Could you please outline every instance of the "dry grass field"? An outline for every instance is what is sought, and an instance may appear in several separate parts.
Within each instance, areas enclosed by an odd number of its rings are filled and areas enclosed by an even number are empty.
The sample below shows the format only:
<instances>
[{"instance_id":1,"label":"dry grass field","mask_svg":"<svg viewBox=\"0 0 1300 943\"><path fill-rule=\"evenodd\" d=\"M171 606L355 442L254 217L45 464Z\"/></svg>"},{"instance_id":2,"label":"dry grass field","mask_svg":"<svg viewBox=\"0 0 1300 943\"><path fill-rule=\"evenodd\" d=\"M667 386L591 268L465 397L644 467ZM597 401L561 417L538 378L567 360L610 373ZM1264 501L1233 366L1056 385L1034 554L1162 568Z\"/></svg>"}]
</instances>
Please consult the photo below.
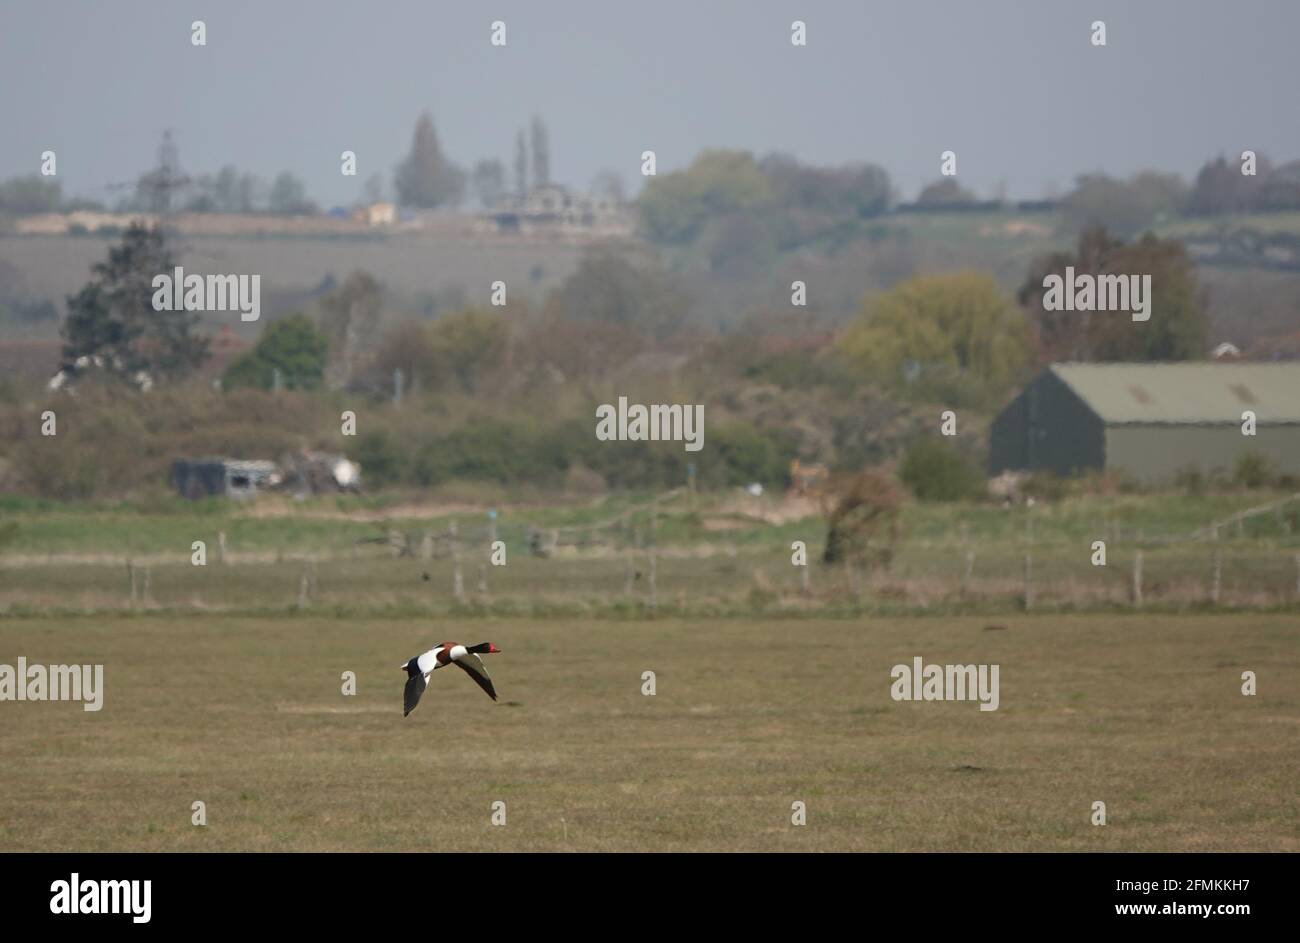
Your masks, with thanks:
<instances>
[{"instance_id":1,"label":"dry grass field","mask_svg":"<svg viewBox=\"0 0 1300 943\"><path fill-rule=\"evenodd\" d=\"M367 271L390 290L402 295L459 288L470 298L485 297L493 280L500 278L539 298L573 271L584 250L580 246L525 243L484 243L440 236L406 236L387 239L308 239L189 235L184 237L185 265L193 271L208 270L266 273L266 294L311 288L329 273L341 280L354 270ZM66 236L32 237L0 236L0 257L24 272L25 286L35 297L48 297L60 304L86 281L92 268L120 238Z\"/></svg>"},{"instance_id":2,"label":"dry grass field","mask_svg":"<svg viewBox=\"0 0 1300 943\"><path fill-rule=\"evenodd\" d=\"M0 662L104 664L104 707L98 714L67 702L0 703L0 850L537 850L857 850L1300 851L1300 625L1293 614L1070 615L832 620L589 621L467 619L459 623L301 616L265 618L163 613L2 619ZM927 663L1000 664L1000 709L982 713L975 702L894 702L889 669L919 654ZM487 658L501 699L494 704L459 671L438 671L417 711L401 717L402 660L445 637L471 643L490 639L505 651ZM1258 695L1240 693L1242 670L1258 673ZM190 825L194 801L206 802L207 827ZM794 801L807 803L807 825L790 824ZM1107 826L1089 823L1097 799L1107 804ZM642 672L656 671L656 695L642 695ZM340 693L345 670L357 675L356 696ZM491 824L492 804L506 802L506 825Z\"/></svg>"}]
</instances>

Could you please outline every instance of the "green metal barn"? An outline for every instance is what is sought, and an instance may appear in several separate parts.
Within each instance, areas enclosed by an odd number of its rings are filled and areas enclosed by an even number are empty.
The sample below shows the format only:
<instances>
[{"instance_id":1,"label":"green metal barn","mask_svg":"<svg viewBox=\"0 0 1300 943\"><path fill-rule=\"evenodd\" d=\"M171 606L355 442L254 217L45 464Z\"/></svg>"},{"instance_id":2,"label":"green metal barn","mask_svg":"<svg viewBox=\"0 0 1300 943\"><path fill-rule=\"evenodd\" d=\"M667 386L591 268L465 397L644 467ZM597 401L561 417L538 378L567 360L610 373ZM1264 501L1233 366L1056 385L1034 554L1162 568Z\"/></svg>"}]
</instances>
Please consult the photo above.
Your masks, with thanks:
<instances>
[{"instance_id":1,"label":"green metal barn","mask_svg":"<svg viewBox=\"0 0 1300 943\"><path fill-rule=\"evenodd\" d=\"M990 430L990 473L1042 470L1070 476L1088 470L1122 470L1143 483L1165 483L1185 469L1232 471L1240 455L1253 451L1269 458L1277 471L1300 474L1300 363L1054 364L1031 382L995 419ZM1242 434L1247 410L1255 415L1255 435Z\"/></svg>"}]
</instances>

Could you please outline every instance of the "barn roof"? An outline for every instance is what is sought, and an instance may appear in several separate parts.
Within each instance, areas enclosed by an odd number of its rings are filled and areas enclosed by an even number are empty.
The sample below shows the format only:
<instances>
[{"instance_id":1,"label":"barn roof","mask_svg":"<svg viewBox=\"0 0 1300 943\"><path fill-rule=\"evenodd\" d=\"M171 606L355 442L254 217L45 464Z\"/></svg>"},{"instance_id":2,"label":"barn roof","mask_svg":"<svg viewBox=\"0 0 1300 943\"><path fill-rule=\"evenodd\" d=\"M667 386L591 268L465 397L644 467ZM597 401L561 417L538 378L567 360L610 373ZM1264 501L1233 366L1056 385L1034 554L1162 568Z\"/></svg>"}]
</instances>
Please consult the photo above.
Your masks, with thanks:
<instances>
[{"instance_id":1,"label":"barn roof","mask_svg":"<svg viewBox=\"0 0 1300 943\"><path fill-rule=\"evenodd\" d=\"M1261 423L1300 423L1300 363L1054 364L1049 370L1081 398L1106 424L1178 424L1241 423L1243 410L1253 410Z\"/></svg>"}]
</instances>

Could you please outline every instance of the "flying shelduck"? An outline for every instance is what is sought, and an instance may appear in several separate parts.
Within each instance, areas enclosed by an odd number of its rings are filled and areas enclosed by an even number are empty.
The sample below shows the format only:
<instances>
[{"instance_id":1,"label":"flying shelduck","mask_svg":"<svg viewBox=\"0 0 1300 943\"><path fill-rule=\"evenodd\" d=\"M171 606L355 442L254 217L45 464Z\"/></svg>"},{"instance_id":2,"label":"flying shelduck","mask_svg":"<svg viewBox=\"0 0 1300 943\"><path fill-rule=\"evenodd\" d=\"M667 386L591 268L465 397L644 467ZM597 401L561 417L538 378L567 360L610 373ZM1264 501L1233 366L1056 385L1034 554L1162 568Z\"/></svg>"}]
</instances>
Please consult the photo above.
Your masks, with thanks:
<instances>
[{"instance_id":1,"label":"flying shelduck","mask_svg":"<svg viewBox=\"0 0 1300 943\"><path fill-rule=\"evenodd\" d=\"M489 642L483 642L469 647L453 642L443 642L434 648L412 658L401 666L407 671L408 677L404 697L404 716L408 715L417 705L427 685L428 679L434 670L454 663L463 670L495 701L497 697L493 684L479 655L501 652L496 646Z\"/></svg>"}]
</instances>

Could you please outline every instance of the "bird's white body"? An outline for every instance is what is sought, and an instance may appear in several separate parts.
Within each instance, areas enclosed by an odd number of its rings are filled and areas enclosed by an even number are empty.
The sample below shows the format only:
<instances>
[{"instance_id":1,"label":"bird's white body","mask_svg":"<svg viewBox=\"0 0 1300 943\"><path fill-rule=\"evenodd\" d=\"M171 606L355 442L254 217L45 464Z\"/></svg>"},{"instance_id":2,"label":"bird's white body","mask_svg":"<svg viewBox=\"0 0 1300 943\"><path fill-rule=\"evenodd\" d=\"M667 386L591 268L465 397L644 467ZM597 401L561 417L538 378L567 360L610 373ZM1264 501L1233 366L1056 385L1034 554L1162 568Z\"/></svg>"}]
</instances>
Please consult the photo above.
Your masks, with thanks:
<instances>
[{"instance_id":1,"label":"bird's white body","mask_svg":"<svg viewBox=\"0 0 1300 943\"><path fill-rule=\"evenodd\" d=\"M433 671L443 666L438 657L444 650L444 646L438 646L418 656L417 665L427 680ZM447 653L449 660L456 661L464 657L468 654L466 646L457 644L452 647ZM401 667L406 667L404 663Z\"/></svg>"}]
</instances>

